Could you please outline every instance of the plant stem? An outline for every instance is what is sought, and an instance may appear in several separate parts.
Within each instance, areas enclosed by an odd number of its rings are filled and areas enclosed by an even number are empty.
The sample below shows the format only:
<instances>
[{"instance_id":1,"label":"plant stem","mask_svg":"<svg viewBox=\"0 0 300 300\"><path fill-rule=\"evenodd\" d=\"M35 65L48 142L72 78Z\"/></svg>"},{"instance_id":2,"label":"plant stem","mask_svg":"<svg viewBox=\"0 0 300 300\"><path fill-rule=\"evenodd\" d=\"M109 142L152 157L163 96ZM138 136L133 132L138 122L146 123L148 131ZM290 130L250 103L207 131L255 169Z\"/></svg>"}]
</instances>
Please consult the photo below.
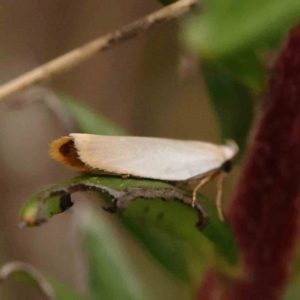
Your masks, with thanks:
<instances>
[{"instance_id":1,"label":"plant stem","mask_svg":"<svg viewBox=\"0 0 300 300\"><path fill-rule=\"evenodd\" d=\"M155 25L174 19L189 11L196 6L198 0L181 0L173 4L165 7L155 12L124 26L119 29L105 35L67 53L33 70L28 72L21 76L5 84L0 87L0 101L12 95L27 89L61 74L79 65L90 58L94 56L99 52L107 50L128 40L151 28Z\"/></svg>"}]
</instances>

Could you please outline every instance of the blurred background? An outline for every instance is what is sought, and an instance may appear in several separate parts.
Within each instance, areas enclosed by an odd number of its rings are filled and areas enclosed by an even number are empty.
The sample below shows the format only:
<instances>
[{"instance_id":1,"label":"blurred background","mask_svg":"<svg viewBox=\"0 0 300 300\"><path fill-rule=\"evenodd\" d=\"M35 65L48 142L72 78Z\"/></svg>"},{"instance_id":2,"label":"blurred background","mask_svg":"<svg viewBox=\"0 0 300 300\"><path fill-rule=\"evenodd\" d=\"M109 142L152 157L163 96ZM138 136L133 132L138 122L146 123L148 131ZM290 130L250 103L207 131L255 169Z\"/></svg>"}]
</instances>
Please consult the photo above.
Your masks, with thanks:
<instances>
[{"instance_id":1,"label":"blurred background","mask_svg":"<svg viewBox=\"0 0 300 300\"><path fill-rule=\"evenodd\" d=\"M216 121L208 101L206 91L201 74L194 71L196 62L189 56L178 40L178 24L176 20L160 25L140 36L95 57L73 70L56 78L44 85L48 90L33 89L24 94L20 94L0 104L0 251L0 265L9 260L19 260L31 263L41 271L58 279L81 292L85 290L80 273L80 263L73 250L74 244L71 221L76 206L66 213L58 216L41 228L27 229L20 229L18 214L22 205L33 194L44 187L76 175L48 157L48 148L50 141L77 129L64 115L60 119L46 103L62 93L75 99L89 106L94 110L101 113L133 135L191 139L218 142L218 135ZM162 6L152 0L113 0L109 1L89 0L85 1L31 0L0 0L0 7L0 79L3 83L89 41L155 10ZM182 290L166 276L159 272L156 265L129 237L124 242L130 256L139 258L138 268L141 274L147 268L146 280L154 291L154 299L168 295L168 299L185 299ZM42 299L36 292L21 284L6 282L0 289L0 299ZM214 189L208 189L208 194L214 195ZM84 196L86 201L92 201L91 196ZM58 102L53 110L60 110Z\"/></svg>"}]
</instances>

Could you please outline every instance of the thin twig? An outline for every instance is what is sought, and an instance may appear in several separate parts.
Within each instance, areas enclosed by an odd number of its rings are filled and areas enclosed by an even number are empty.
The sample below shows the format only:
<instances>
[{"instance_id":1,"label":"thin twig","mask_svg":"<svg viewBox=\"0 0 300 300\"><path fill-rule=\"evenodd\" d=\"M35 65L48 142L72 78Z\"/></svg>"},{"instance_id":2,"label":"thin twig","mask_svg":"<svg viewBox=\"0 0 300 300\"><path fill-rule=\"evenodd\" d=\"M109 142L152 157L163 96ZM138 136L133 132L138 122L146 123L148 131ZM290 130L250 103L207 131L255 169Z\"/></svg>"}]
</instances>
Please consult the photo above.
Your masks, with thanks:
<instances>
[{"instance_id":1,"label":"thin twig","mask_svg":"<svg viewBox=\"0 0 300 300\"><path fill-rule=\"evenodd\" d=\"M197 4L198 0L179 0L178 2L163 8L138 20L123 27L104 36L94 40L55 59L9 82L0 87L0 101L14 94L22 91L54 77L71 69L92 57L98 53L109 49L125 41L130 39L147 30L153 26L176 18L192 9Z\"/></svg>"},{"instance_id":2,"label":"thin twig","mask_svg":"<svg viewBox=\"0 0 300 300\"><path fill-rule=\"evenodd\" d=\"M57 298L55 294L55 292L52 286L48 281L45 276L44 276L36 269L31 265L26 263L15 261L14 262L10 262L1 267L0 272L0 283L1 283L10 276L14 274L14 273L25 272L31 279L35 281L41 290L47 298L47 299L52 300L56 300Z\"/></svg>"}]
</instances>

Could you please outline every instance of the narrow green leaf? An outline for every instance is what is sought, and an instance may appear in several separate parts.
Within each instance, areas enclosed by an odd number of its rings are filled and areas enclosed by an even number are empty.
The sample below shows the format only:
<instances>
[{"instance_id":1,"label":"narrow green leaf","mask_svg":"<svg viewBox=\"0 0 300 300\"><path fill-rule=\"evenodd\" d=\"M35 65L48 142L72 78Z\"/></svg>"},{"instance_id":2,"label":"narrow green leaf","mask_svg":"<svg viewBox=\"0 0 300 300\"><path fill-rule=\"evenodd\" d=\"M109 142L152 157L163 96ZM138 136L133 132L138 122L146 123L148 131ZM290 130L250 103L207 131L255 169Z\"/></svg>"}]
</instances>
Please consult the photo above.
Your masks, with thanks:
<instances>
[{"instance_id":1,"label":"narrow green leaf","mask_svg":"<svg viewBox=\"0 0 300 300\"><path fill-rule=\"evenodd\" d=\"M108 119L99 113L96 113L90 109L90 108L66 95L60 95L60 99L62 102L68 109L75 119L81 131L92 134L113 135L124 135L125 131L116 125Z\"/></svg>"},{"instance_id":2,"label":"narrow green leaf","mask_svg":"<svg viewBox=\"0 0 300 300\"><path fill-rule=\"evenodd\" d=\"M51 277L48 277L48 279L54 289L58 300L89 300L89 298L78 295L76 292L69 287L62 283Z\"/></svg>"},{"instance_id":3,"label":"narrow green leaf","mask_svg":"<svg viewBox=\"0 0 300 300\"><path fill-rule=\"evenodd\" d=\"M88 261L91 295L93 300L109 300L113 299L128 300L132 300L149 299L150 291L146 292L146 288L130 264L125 254L125 249L123 249L122 244L118 239L118 237L113 228L90 208L87 207L78 214L77 222L83 237L83 248L87 256Z\"/></svg>"},{"instance_id":4,"label":"narrow green leaf","mask_svg":"<svg viewBox=\"0 0 300 300\"><path fill-rule=\"evenodd\" d=\"M188 45L204 58L217 58L223 56L232 55L235 53L249 49L261 49L271 42L277 39L290 28L299 20L300 10L300 2L293 0L263 0L265 1L257 0L246 1L234 0L211 0L203 13L191 17L184 27L182 37Z\"/></svg>"},{"instance_id":5,"label":"narrow green leaf","mask_svg":"<svg viewBox=\"0 0 300 300\"><path fill-rule=\"evenodd\" d=\"M241 150L245 149L246 142L254 117L254 100L250 90L236 79L227 69L223 68L216 64L207 62L203 64L203 72L205 80L209 93L211 102L215 110L219 123L221 132L221 136L223 140L233 139L239 146Z\"/></svg>"}]
</instances>

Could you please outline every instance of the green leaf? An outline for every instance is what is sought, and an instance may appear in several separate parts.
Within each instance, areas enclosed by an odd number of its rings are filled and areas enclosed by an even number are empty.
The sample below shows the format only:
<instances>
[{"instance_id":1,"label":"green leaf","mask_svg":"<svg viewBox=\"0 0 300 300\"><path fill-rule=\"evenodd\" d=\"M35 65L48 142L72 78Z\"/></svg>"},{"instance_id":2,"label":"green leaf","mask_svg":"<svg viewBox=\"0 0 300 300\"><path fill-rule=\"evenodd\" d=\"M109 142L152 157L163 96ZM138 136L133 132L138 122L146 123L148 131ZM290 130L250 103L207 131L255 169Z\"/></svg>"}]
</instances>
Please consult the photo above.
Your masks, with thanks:
<instances>
[{"instance_id":1,"label":"green leaf","mask_svg":"<svg viewBox=\"0 0 300 300\"><path fill-rule=\"evenodd\" d=\"M300 5L290 0L293 4L289 6L285 1L277 0L273 1L267 0L242 1L236 0L212 0L207 5L204 11L192 16L183 26L182 35L183 40L201 57L204 77L209 91L210 99L214 107L220 126L222 140L231 139L236 141L243 151L253 120L254 114L255 96L262 93L266 86L266 71L258 51L268 48L272 42L279 39L283 34L295 21L300 9ZM298 9L298 13L295 13L294 9Z\"/></svg>"},{"instance_id":2,"label":"green leaf","mask_svg":"<svg viewBox=\"0 0 300 300\"><path fill-rule=\"evenodd\" d=\"M201 234L196 227L197 219L197 211L191 206L176 202L164 202L157 199L149 200L141 199L131 202L129 206L118 219L139 239L145 244L151 254L175 277L186 282L190 282L189 272L186 268L190 257L184 256L186 246L193 249L193 253L197 253L202 258L204 253L212 258L214 257L214 251L227 264L233 266L237 263L237 249L229 227L226 223L220 221L217 216L215 207L212 202L206 200L203 196L199 196L200 201L205 203L205 207L215 212L211 216L207 227ZM124 179L116 177L104 176L83 176L74 178L53 186L43 192L37 194L30 199L23 207L20 214L21 220L30 226L38 225L50 217L64 211L61 207L68 208L68 204L60 205L60 196L80 190L80 187L86 186L84 190L97 187L103 194L117 195L116 193L127 191L131 188L155 188L155 190L170 189L174 189L174 187L166 183L158 181L128 178ZM169 254L173 253L178 260L171 259ZM41 199L43 199L44 206L41 206Z\"/></svg>"},{"instance_id":3,"label":"green leaf","mask_svg":"<svg viewBox=\"0 0 300 300\"><path fill-rule=\"evenodd\" d=\"M48 277L48 279L54 289L58 300L86 300L89 298L81 296L80 296L76 294L76 292L64 284L51 277Z\"/></svg>"},{"instance_id":4,"label":"green leaf","mask_svg":"<svg viewBox=\"0 0 300 300\"><path fill-rule=\"evenodd\" d=\"M282 298L284 300L290 300L299 299L300 291L300 284L299 286L300 278L300 256L299 247L298 247L295 254L296 257L293 262L290 269L290 276L288 284L286 289Z\"/></svg>"},{"instance_id":5,"label":"green leaf","mask_svg":"<svg viewBox=\"0 0 300 300\"><path fill-rule=\"evenodd\" d=\"M125 250L116 233L109 223L95 213L91 208L86 207L79 212L77 221L82 235L83 247L87 256L89 270L90 288L91 295L93 300L99 299L104 300L118 299L123 300L134 300L147 299L146 295L150 295L150 290L147 294L145 287L136 273L130 264L125 254Z\"/></svg>"},{"instance_id":6,"label":"green leaf","mask_svg":"<svg viewBox=\"0 0 300 300\"><path fill-rule=\"evenodd\" d=\"M51 278L47 278L30 264L14 261L16 262L9 262L4 265L0 268L0 283L2 283L10 277L19 282L22 282L40 291L45 295L46 299L53 300L84 300L84 298L79 296L73 291L69 288L55 280Z\"/></svg>"},{"instance_id":7,"label":"green leaf","mask_svg":"<svg viewBox=\"0 0 300 300\"><path fill-rule=\"evenodd\" d=\"M232 56L236 53L250 49L261 49L281 36L299 20L300 10L300 2L293 0L251 0L246 1L234 0L214 0L209 2L204 12L200 14L192 16L185 25L183 30L182 37L189 46L195 51L200 54L203 59L212 58L216 58L229 55Z\"/></svg>"},{"instance_id":8,"label":"green leaf","mask_svg":"<svg viewBox=\"0 0 300 300\"><path fill-rule=\"evenodd\" d=\"M116 125L108 119L102 115L91 110L90 108L66 95L60 95L60 99L62 102L68 109L75 119L81 131L92 134L111 135L124 135L127 133L122 129Z\"/></svg>"},{"instance_id":9,"label":"green leaf","mask_svg":"<svg viewBox=\"0 0 300 300\"><path fill-rule=\"evenodd\" d=\"M257 54L253 51L246 51L242 52L236 53L232 56L223 57L211 63L219 67L219 75L232 77L236 82L242 84L247 88L251 90L254 94L259 94L265 89L266 83L265 69L262 64L262 63ZM203 64L210 64L210 62L206 62Z\"/></svg>"},{"instance_id":10,"label":"green leaf","mask_svg":"<svg viewBox=\"0 0 300 300\"><path fill-rule=\"evenodd\" d=\"M293 280L289 285L282 299L285 300L292 300L299 299L300 292L299 277L298 280Z\"/></svg>"},{"instance_id":11,"label":"green leaf","mask_svg":"<svg viewBox=\"0 0 300 300\"><path fill-rule=\"evenodd\" d=\"M0 270L0 281L1 283L11 277L17 280L25 283L41 291L45 295L47 299L52 300L57 299L56 294L53 288L47 279L36 269L32 265L20 262L10 262L2 266Z\"/></svg>"},{"instance_id":12,"label":"green leaf","mask_svg":"<svg viewBox=\"0 0 300 300\"><path fill-rule=\"evenodd\" d=\"M214 203L210 200L201 195L197 198L209 213L209 220L208 224L201 232L196 228L197 216L190 207L184 206L179 202L166 203L159 200L151 200L151 204L144 200L134 201L126 211L122 214L121 219L126 226L144 243L155 258L168 270L179 279L186 281L191 280L191 270L187 269L187 263L197 264L204 260L214 260L218 259L223 260L220 270L227 272L229 266L234 266L238 263L237 254L237 246L235 242L229 225L225 222L220 221ZM193 253L198 253L193 257L186 257L186 248L191 249Z\"/></svg>"},{"instance_id":13,"label":"green leaf","mask_svg":"<svg viewBox=\"0 0 300 300\"><path fill-rule=\"evenodd\" d=\"M205 80L209 93L211 102L215 110L219 123L221 132L221 136L223 140L233 139L239 146L241 150L245 149L246 142L254 117L254 99L249 89L241 83L226 69L214 63L209 63L207 62L203 64L203 72Z\"/></svg>"},{"instance_id":14,"label":"green leaf","mask_svg":"<svg viewBox=\"0 0 300 300\"><path fill-rule=\"evenodd\" d=\"M210 220L209 224L202 232L213 244L217 252L223 256L221 257L226 259L226 263L230 265L230 266L234 266L238 264L238 251L236 242L235 242L233 233L229 225L226 221L224 222L220 221L216 208L214 204L210 199L205 198L201 201L210 216ZM233 271L224 266L227 268L225 271ZM219 266L219 270L222 270L221 266ZM220 261L221 264L225 262Z\"/></svg>"}]
</instances>

